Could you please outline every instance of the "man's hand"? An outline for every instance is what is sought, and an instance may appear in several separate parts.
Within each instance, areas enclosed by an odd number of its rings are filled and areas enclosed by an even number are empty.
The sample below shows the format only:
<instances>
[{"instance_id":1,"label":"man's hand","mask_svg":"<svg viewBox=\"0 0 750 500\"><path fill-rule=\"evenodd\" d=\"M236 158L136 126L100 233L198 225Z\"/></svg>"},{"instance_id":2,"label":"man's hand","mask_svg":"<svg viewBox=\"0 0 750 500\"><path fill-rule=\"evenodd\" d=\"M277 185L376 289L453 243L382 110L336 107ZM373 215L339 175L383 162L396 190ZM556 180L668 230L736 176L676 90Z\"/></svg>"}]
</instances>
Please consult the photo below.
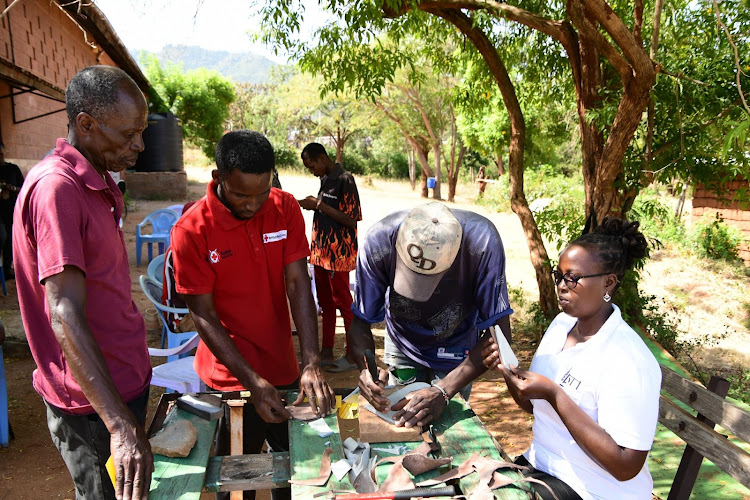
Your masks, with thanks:
<instances>
[{"instance_id":1,"label":"man's hand","mask_svg":"<svg viewBox=\"0 0 750 500\"><path fill-rule=\"evenodd\" d=\"M321 372L319 365L315 364L307 364L303 370L300 379L300 389L298 399L292 404L296 406L303 402L306 394L308 398L310 406L317 416L327 416L335 406L335 394Z\"/></svg>"},{"instance_id":2,"label":"man's hand","mask_svg":"<svg viewBox=\"0 0 750 500\"><path fill-rule=\"evenodd\" d=\"M550 401L554 398L558 390L562 390L560 386L548 378L540 374L524 370L514 367L509 368L502 366L502 372L509 389L521 400L542 399Z\"/></svg>"},{"instance_id":3,"label":"man's hand","mask_svg":"<svg viewBox=\"0 0 750 500\"><path fill-rule=\"evenodd\" d=\"M136 425L123 421L114 432L111 432L110 449L116 473L116 498L124 500L138 500L148 498L151 482L151 477L153 470L153 457L149 441L140 425Z\"/></svg>"},{"instance_id":4,"label":"man's hand","mask_svg":"<svg viewBox=\"0 0 750 500\"><path fill-rule=\"evenodd\" d=\"M483 365L488 369L496 368L498 372L501 371L500 364L499 348L498 347L492 336L488 336L488 338L485 342L482 348L481 353Z\"/></svg>"},{"instance_id":5,"label":"man's hand","mask_svg":"<svg viewBox=\"0 0 750 500\"><path fill-rule=\"evenodd\" d=\"M384 388L387 382L389 373L378 366L378 382L374 381L368 369L366 368L360 372L359 383L360 394L377 410L381 412L385 412L389 410L390 401L385 394Z\"/></svg>"},{"instance_id":6,"label":"man's hand","mask_svg":"<svg viewBox=\"0 0 750 500\"><path fill-rule=\"evenodd\" d=\"M392 409L398 411L394 415L395 425L398 427L405 427L410 428L416 426L423 426L438 419L447 406L443 393L438 388L430 387L411 392L406 397L394 405Z\"/></svg>"},{"instance_id":7,"label":"man's hand","mask_svg":"<svg viewBox=\"0 0 750 500\"><path fill-rule=\"evenodd\" d=\"M252 402L259 416L267 423L279 423L292 418L291 414L286 409L284 403L278 390L266 380L261 378L250 388Z\"/></svg>"},{"instance_id":8,"label":"man's hand","mask_svg":"<svg viewBox=\"0 0 750 500\"><path fill-rule=\"evenodd\" d=\"M317 208L319 200L313 196L307 196L306 198L298 200L299 205L304 209L309 210L314 210Z\"/></svg>"}]
</instances>

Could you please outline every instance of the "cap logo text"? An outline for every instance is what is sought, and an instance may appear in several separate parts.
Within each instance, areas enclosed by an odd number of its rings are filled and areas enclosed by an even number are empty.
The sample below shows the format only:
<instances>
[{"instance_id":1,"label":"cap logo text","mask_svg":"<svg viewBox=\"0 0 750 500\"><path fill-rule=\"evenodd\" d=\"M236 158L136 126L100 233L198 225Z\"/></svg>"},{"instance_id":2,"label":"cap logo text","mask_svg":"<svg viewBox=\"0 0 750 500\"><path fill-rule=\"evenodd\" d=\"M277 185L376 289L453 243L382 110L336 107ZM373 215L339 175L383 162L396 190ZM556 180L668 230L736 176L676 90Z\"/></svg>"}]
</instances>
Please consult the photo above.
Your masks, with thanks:
<instances>
[{"instance_id":1,"label":"cap logo text","mask_svg":"<svg viewBox=\"0 0 750 500\"><path fill-rule=\"evenodd\" d=\"M437 263L433 260L425 258L424 253L422 247L412 243L407 246L407 252L409 256L411 261L415 264L417 268L427 271L431 270L435 268Z\"/></svg>"}]
</instances>

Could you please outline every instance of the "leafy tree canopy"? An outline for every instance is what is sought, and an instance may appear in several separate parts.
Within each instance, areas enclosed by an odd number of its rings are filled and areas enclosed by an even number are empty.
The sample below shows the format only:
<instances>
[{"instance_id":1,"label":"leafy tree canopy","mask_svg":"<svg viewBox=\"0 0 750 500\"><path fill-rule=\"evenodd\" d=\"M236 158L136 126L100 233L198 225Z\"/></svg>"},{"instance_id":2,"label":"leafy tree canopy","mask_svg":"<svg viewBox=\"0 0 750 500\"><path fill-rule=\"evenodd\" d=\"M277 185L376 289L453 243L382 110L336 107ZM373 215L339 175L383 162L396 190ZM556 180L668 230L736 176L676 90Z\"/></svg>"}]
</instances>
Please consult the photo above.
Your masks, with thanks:
<instances>
[{"instance_id":1,"label":"leafy tree canopy","mask_svg":"<svg viewBox=\"0 0 750 500\"><path fill-rule=\"evenodd\" d=\"M162 66L155 56L149 55L144 60L145 72L157 96L152 96L152 112L162 113L171 112L181 119L185 139L201 149L207 157L213 160L215 156L215 146L225 131L225 123L229 117L229 106L236 98L233 83L216 72L202 69L183 72L181 66L170 64Z\"/></svg>"}]
</instances>

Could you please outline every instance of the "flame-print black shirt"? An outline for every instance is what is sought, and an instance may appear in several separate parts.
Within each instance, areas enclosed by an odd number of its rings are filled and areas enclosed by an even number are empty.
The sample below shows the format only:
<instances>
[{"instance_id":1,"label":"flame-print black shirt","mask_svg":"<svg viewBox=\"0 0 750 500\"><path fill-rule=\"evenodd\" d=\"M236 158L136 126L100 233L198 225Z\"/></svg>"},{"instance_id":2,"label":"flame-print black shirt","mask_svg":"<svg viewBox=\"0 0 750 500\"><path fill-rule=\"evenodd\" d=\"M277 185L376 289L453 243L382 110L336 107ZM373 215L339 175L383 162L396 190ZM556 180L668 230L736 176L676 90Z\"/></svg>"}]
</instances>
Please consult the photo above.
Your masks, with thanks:
<instances>
[{"instance_id":1,"label":"flame-print black shirt","mask_svg":"<svg viewBox=\"0 0 750 500\"><path fill-rule=\"evenodd\" d=\"M355 269L358 246L356 229L343 226L321 212L316 210L313 219L313 224L310 262L314 265L333 271L350 271ZM321 178L321 186L318 196L319 200L346 214L356 221L362 220L359 195L354 178L348 171L344 170L340 164L336 164L334 170L329 174Z\"/></svg>"}]
</instances>

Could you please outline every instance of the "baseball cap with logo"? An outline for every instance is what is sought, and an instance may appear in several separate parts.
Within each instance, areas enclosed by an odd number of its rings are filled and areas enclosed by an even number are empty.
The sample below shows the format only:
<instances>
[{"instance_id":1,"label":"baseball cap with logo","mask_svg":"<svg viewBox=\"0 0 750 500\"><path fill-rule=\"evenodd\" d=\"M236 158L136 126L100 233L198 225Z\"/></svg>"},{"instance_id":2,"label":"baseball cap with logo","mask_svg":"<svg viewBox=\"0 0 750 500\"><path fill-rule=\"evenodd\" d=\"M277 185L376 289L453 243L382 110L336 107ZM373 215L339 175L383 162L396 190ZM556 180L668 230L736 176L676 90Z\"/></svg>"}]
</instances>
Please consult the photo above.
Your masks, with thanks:
<instances>
[{"instance_id":1,"label":"baseball cap with logo","mask_svg":"<svg viewBox=\"0 0 750 500\"><path fill-rule=\"evenodd\" d=\"M431 202L416 207L406 216L399 229L396 242L397 260L393 289L399 294L416 301L425 302L430 298L442 277L455 260L460 247L462 236L462 226L448 208L439 203Z\"/></svg>"}]
</instances>

